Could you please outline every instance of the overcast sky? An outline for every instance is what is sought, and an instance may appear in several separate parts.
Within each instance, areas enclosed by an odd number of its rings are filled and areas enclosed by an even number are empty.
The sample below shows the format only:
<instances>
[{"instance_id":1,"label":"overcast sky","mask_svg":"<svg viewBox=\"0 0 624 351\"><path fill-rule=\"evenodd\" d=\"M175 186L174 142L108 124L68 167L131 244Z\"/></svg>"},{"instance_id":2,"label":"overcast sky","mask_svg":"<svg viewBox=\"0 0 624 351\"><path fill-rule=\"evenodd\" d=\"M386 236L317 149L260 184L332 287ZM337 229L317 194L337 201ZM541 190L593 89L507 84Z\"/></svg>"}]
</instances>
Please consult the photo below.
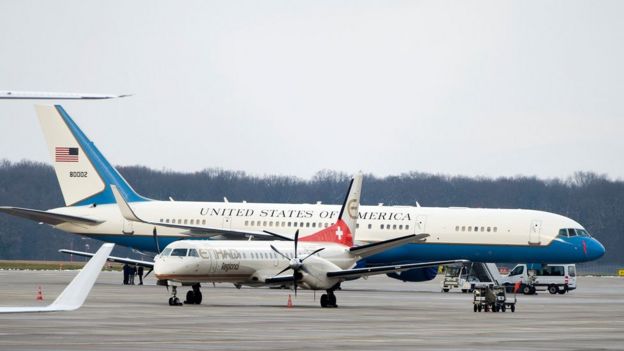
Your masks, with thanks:
<instances>
[{"instance_id":1,"label":"overcast sky","mask_svg":"<svg viewBox=\"0 0 624 351\"><path fill-rule=\"evenodd\" d=\"M566 177L579 170L605 173L612 178L624 179L624 1L122 1L79 1L0 1L0 90L53 91L101 93L131 93L135 96L119 100L62 102L68 112L113 164L191 171L214 167L246 171L253 174L284 174L308 178L321 169L370 172L380 176L416 171L457 175ZM0 158L51 162L31 102L0 100Z\"/></svg>"}]
</instances>

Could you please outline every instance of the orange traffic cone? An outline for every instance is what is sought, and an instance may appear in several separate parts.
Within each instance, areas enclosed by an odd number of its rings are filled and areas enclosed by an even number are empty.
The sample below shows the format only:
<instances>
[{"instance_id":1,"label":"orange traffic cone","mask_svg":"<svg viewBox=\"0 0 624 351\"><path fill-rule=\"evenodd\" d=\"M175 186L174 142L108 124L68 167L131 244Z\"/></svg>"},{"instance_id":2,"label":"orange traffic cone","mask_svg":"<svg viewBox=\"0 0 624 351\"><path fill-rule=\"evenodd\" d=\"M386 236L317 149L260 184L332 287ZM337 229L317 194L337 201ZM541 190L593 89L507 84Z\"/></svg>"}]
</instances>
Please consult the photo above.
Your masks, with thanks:
<instances>
[{"instance_id":1,"label":"orange traffic cone","mask_svg":"<svg viewBox=\"0 0 624 351\"><path fill-rule=\"evenodd\" d=\"M41 286L38 286L36 297L36 300L39 301L43 301L43 296Z\"/></svg>"},{"instance_id":2,"label":"orange traffic cone","mask_svg":"<svg viewBox=\"0 0 624 351\"><path fill-rule=\"evenodd\" d=\"M293 306L293 304L292 299L290 294L289 293L287 305L288 308L292 308Z\"/></svg>"}]
</instances>

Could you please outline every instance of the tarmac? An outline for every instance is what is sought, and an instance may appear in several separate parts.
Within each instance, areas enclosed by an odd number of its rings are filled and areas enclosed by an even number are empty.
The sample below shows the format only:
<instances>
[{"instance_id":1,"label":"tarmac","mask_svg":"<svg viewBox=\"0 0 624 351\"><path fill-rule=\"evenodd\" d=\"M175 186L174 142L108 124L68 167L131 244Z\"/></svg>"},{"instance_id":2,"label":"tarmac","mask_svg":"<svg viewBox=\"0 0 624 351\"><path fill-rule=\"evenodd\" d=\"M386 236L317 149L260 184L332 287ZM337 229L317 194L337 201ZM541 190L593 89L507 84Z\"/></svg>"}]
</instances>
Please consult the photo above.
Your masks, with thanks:
<instances>
[{"instance_id":1,"label":"tarmac","mask_svg":"<svg viewBox=\"0 0 624 351\"><path fill-rule=\"evenodd\" d=\"M292 291L283 289L247 288L237 289L227 284L205 285L202 289L204 300L201 305L169 306L167 302L169 295L165 287L155 286L152 276L146 280L146 285L123 286L121 272L102 272L84 306L78 311L23 314L0 314L0 350L290 350L590 350L624 350L624 278L608 277L578 277L578 290L564 295L553 295L543 292L535 296L518 295L516 313L473 313L472 294L440 293L439 279L421 283L406 283L380 276L344 283L342 290L336 292L339 308L321 308L319 304L320 292L300 290L292 308L287 307L288 296ZM0 271L0 306L28 306L51 303L78 271ZM44 302L35 300L38 285L43 289ZM186 288L178 295L184 298Z\"/></svg>"}]
</instances>

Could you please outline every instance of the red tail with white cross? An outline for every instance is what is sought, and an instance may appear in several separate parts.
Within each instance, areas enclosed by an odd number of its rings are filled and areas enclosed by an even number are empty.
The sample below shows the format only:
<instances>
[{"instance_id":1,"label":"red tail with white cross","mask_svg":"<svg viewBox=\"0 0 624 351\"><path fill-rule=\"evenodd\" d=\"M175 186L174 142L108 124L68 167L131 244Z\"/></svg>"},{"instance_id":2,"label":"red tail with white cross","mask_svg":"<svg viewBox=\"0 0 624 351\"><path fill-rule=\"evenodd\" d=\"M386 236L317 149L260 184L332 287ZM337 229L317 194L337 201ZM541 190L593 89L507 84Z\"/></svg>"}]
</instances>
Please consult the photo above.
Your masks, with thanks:
<instances>
[{"instance_id":1,"label":"red tail with white cross","mask_svg":"<svg viewBox=\"0 0 624 351\"><path fill-rule=\"evenodd\" d=\"M351 247L354 245L354 239L357 222L362 182L362 175L357 173L351 181L347 195L342 205L338 219L336 223L315 233L300 239L301 241L324 242L330 242L339 243Z\"/></svg>"}]
</instances>

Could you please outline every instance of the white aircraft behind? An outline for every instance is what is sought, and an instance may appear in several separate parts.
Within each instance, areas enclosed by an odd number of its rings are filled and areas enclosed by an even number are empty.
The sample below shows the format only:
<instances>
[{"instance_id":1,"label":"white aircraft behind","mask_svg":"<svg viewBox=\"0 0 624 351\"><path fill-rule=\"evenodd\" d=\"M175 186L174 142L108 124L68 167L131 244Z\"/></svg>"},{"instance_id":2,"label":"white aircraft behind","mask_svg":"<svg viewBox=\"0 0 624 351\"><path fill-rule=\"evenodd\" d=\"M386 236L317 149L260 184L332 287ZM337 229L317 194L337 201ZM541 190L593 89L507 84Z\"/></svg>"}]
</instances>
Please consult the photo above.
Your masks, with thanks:
<instances>
[{"instance_id":1,"label":"white aircraft behind","mask_svg":"<svg viewBox=\"0 0 624 351\"><path fill-rule=\"evenodd\" d=\"M89 294L115 244L107 243L102 245L89 261L78 274L54 301L51 305L44 306L12 307L0 307L0 313L48 312L67 311L72 311L81 307Z\"/></svg>"}]
</instances>

